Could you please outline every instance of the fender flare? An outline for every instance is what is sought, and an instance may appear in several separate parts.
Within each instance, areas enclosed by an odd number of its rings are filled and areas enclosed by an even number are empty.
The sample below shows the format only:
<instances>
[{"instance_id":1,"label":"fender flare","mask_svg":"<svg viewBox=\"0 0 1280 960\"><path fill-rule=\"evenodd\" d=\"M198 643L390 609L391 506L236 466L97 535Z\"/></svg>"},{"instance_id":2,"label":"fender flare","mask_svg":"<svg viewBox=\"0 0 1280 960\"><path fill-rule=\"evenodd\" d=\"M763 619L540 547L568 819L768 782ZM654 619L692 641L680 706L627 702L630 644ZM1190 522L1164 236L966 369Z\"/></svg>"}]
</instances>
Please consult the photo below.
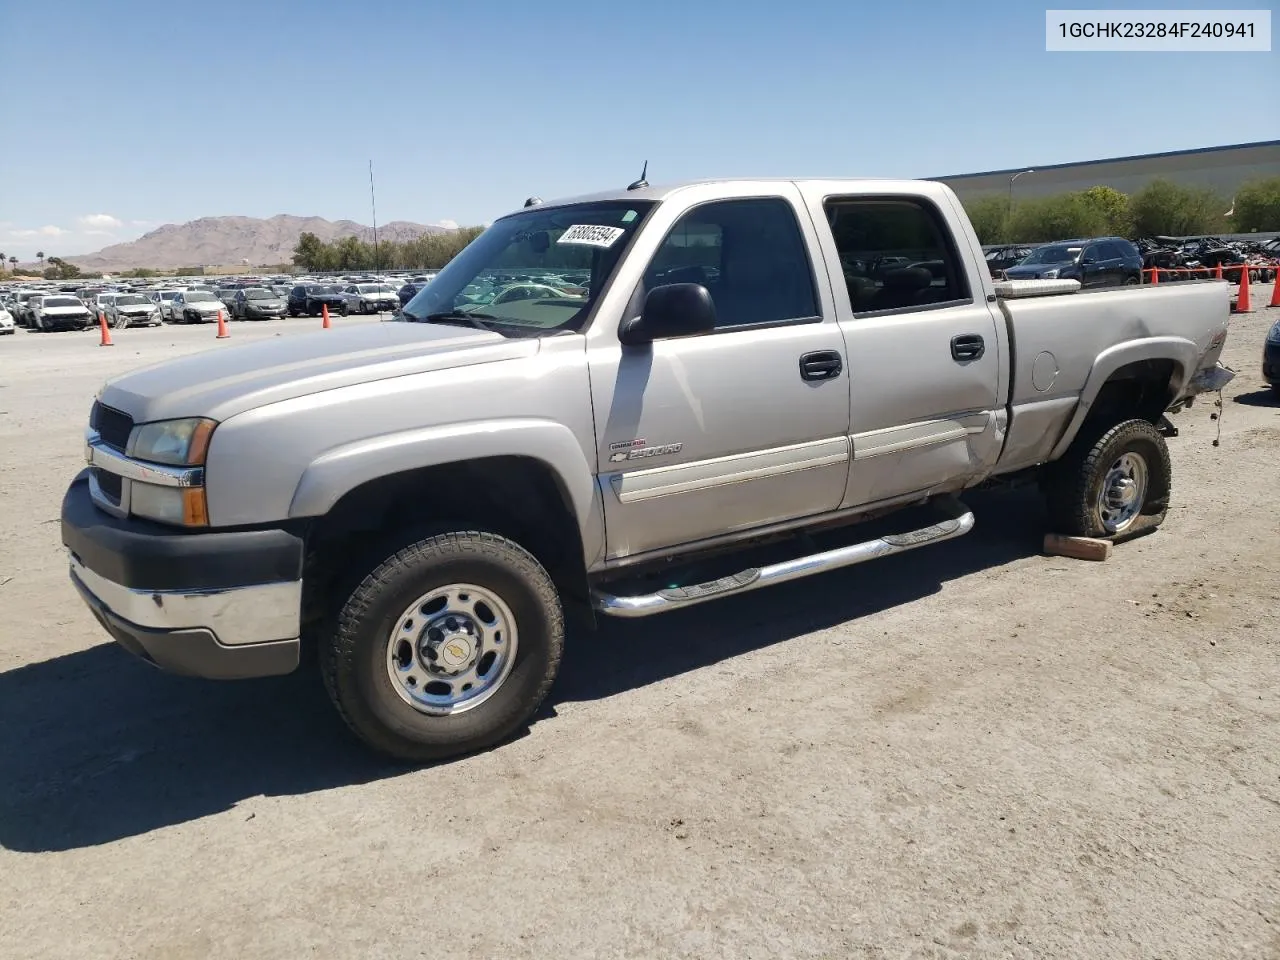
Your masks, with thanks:
<instances>
[{"instance_id":1,"label":"fender flare","mask_svg":"<svg viewBox=\"0 0 1280 960\"><path fill-rule=\"evenodd\" d=\"M1169 386L1173 397L1180 395L1194 370L1200 351L1195 342L1179 337L1153 337L1129 341L1109 348L1098 355L1083 386L1075 412L1049 456L1050 461L1059 459L1073 441L1104 385L1118 369L1129 364L1149 360L1172 360L1175 370Z\"/></svg>"},{"instance_id":2,"label":"fender flare","mask_svg":"<svg viewBox=\"0 0 1280 960\"><path fill-rule=\"evenodd\" d=\"M551 471L577 523L587 566L604 554L603 504L598 495L595 476L574 433L561 423L538 419L502 419L414 429L359 440L325 451L305 469L296 486L289 510L290 519L323 516L346 494L365 483L396 473L490 457L520 456L541 462Z\"/></svg>"}]
</instances>

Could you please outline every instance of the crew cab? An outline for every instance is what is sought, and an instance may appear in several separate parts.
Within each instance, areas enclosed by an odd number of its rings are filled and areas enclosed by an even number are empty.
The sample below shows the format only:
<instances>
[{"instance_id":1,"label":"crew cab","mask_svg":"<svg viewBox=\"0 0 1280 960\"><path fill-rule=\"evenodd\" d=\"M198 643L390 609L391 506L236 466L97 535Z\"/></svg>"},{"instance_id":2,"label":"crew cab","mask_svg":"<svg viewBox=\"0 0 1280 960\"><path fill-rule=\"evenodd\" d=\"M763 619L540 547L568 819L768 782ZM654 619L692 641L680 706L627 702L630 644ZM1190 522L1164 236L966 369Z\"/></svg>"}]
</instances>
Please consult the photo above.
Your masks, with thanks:
<instances>
[{"instance_id":1,"label":"crew cab","mask_svg":"<svg viewBox=\"0 0 1280 960\"><path fill-rule=\"evenodd\" d=\"M1080 293L1076 280L993 282L976 235L953 193L941 183L885 180L715 181L623 190L527 207L497 220L408 302L399 320L210 350L113 378L97 394L86 435L87 468L68 487L61 511L72 581L105 629L124 647L166 670L220 679L291 672L305 643L316 643L327 688L346 723L377 751L419 762L485 748L528 724L558 672L567 606L604 616L648 617L955 538L975 524L960 496L977 485L1036 478L1056 531L1121 540L1161 525L1171 500L1168 415L1231 378L1217 362L1228 330L1228 286L1212 281ZM533 296L496 304L466 295L505 276L572 273L585 279L574 296ZM868 534L870 519L896 528Z\"/></svg>"}]
</instances>

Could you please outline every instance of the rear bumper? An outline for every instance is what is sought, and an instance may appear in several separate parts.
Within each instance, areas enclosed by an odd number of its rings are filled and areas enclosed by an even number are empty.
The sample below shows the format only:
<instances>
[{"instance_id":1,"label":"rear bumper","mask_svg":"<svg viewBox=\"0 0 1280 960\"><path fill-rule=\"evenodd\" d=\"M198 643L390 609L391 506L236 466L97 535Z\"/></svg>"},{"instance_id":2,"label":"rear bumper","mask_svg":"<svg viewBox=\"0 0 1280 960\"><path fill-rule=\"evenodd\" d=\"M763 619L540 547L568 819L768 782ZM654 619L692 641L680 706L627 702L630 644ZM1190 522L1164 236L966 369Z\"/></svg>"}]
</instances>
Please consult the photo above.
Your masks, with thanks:
<instances>
[{"instance_id":1,"label":"rear bumper","mask_svg":"<svg viewBox=\"0 0 1280 960\"><path fill-rule=\"evenodd\" d=\"M70 578L90 609L111 637L132 653L164 669L180 674L222 679L273 675L291 672L299 663L300 635L302 540L282 530L189 534L144 521L111 517L99 510L90 500L86 472L76 478L63 500L62 539L70 554Z\"/></svg>"}]
</instances>

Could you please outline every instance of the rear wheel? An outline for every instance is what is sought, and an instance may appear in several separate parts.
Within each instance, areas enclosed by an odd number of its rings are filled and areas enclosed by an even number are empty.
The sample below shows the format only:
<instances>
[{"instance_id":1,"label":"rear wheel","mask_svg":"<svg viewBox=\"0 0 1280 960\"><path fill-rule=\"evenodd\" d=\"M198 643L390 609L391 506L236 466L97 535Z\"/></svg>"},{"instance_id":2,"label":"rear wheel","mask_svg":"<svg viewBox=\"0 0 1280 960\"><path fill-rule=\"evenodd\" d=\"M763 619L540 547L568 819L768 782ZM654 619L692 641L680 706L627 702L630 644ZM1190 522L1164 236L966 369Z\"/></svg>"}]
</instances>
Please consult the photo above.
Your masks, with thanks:
<instances>
[{"instance_id":1,"label":"rear wheel","mask_svg":"<svg viewBox=\"0 0 1280 960\"><path fill-rule=\"evenodd\" d=\"M1074 536L1121 539L1158 527L1166 517L1171 485L1171 464L1166 442L1154 425L1143 419L1126 420L1100 433L1096 429L1077 438L1062 459L1049 467L1044 492L1053 531Z\"/></svg>"},{"instance_id":2,"label":"rear wheel","mask_svg":"<svg viewBox=\"0 0 1280 960\"><path fill-rule=\"evenodd\" d=\"M353 731L375 750L404 761L427 762L484 749L508 738L529 722L556 676L563 646L563 615L555 586L539 562L515 542L488 532L462 531L429 536L395 552L368 574L345 602L330 638L321 650L324 678L332 700Z\"/></svg>"}]
</instances>

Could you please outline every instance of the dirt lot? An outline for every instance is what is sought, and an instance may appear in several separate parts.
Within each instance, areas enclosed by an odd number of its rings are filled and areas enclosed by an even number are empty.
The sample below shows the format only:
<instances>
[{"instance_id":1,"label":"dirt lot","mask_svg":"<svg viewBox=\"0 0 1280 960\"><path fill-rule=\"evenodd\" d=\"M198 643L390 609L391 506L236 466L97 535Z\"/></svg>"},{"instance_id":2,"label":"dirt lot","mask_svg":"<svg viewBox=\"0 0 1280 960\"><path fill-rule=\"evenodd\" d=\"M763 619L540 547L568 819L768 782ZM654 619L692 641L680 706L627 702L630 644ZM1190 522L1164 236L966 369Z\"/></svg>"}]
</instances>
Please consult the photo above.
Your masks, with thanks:
<instances>
[{"instance_id":1,"label":"dirt lot","mask_svg":"<svg viewBox=\"0 0 1280 960\"><path fill-rule=\"evenodd\" d=\"M92 334L18 335L0 342L0 880L0 958L492 957L1280 958L1280 548L1277 544L1280 412L1258 379L1262 338L1280 310L1235 319L1225 359L1241 373L1228 391L1219 449L1208 403L1177 417L1174 506L1166 526L1099 565L1039 555L1043 518L1034 495L972 497L979 525L967 539L656 620L571 635L563 677L528 735L488 754L412 772L373 760L349 739L312 675L218 685L161 675L110 646L67 582L56 517L63 488L81 464L81 432L94 391L104 376L187 351L222 348L209 328L122 331L109 351ZM307 321L234 326L232 343L313 328Z\"/></svg>"}]
</instances>

